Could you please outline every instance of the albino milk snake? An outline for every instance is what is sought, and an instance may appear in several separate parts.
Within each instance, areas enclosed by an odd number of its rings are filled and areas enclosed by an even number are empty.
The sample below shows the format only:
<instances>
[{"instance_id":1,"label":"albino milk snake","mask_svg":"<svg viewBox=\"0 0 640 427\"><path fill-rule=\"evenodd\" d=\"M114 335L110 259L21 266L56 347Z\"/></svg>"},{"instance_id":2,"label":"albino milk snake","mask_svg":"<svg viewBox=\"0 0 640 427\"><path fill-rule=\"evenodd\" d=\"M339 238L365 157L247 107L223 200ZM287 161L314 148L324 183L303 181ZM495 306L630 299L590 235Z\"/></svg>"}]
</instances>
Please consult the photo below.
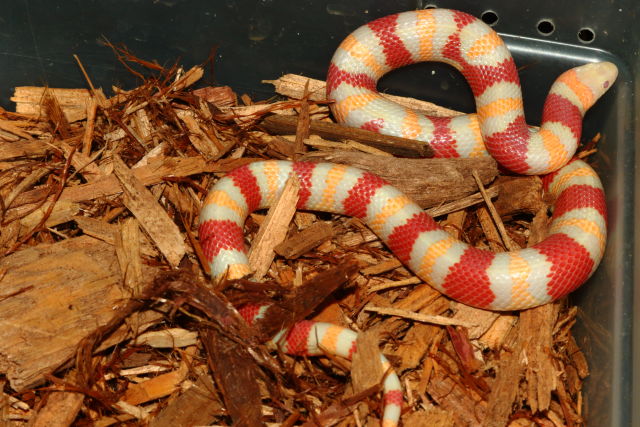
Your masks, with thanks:
<instances>
[{"instance_id":1,"label":"albino milk snake","mask_svg":"<svg viewBox=\"0 0 640 427\"><path fill-rule=\"evenodd\" d=\"M544 189L555 198L553 217L547 238L533 247L499 254L471 247L449 235L415 203L375 175L351 167L327 163L260 161L238 168L219 180L206 196L200 217L199 238L213 278L237 279L250 273L242 230L249 212L271 206L291 173L297 176L301 187L298 209L350 215L362 219L403 263L428 284L462 303L491 310L516 310L532 307L561 298L585 282L593 274L603 255L606 239L606 208L602 184L593 169L581 160L572 160L580 139L583 115L614 82L618 69L611 63L591 63L566 71L554 82L546 99L540 131L530 131L525 121L519 80L515 63L500 37L481 21L465 13L441 8L401 13L381 18L357 29L340 44L330 64L327 80L327 98L335 101L331 108L338 122L379 132L428 142L439 157L467 157L491 154L503 167L520 174L543 174ZM422 61L441 61L456 67L470 83L478 113L448 118L429 117L384 99L376 90L377 79L392 69ZM304 355L332 353L349 358L355 350L355 332L333 325L304 320L272 340L284 351ZM384 427L398 424L402 402L401 384L391 370L384 380ZM249 323L263 312L266 306L241 309ZM382 357L386 372L389 361Z\"/></svg>"}]
</instances>

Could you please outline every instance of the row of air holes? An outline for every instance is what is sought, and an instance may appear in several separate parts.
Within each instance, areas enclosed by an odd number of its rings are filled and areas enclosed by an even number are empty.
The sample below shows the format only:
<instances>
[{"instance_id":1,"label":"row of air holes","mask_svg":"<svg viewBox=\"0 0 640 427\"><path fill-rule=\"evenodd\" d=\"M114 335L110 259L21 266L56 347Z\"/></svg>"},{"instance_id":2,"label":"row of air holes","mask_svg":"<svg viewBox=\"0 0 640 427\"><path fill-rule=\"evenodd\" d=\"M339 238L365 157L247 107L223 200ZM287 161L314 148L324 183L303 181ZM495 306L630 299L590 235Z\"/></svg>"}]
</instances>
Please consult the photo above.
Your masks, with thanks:
<instances>
[{"instance_id":1,"label":"row of air holes","mask_svg":"<svg viewBox=\"0 0 640 427\"><path fill-rule=\"evenodd\" d=\"M550 36L555 30L555 25L553 19L541 19L537 24L537 30L540 35L545 36ZM578 40L584 44L588 44L594 41L595 37L595 33L593 29L586 27L579 29L577 36ZM491 26L495 26L499 20L498 14L494 11L490 10L485 10L480 17L485 23ZM427 5L424 9L429 9L436 8L436 5Z\"/></svg>"}]
</instances>

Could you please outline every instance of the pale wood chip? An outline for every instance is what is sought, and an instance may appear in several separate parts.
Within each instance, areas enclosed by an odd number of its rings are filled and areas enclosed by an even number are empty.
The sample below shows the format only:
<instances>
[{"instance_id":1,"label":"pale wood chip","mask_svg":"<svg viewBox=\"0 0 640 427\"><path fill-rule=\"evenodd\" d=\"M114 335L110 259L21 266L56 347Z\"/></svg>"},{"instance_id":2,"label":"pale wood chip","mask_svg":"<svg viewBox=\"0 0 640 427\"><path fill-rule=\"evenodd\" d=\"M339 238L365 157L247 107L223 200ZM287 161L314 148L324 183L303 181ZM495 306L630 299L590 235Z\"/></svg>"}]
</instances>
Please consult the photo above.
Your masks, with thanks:
<instances>
[{"instance_id":1,"label":"pale wood chip","mask_svg":"<svg viewBox=\"0 0 640 427\"><path fill-rule=\"evenodd\" d=\"M80 212L80 206L77 202L63 201L57 201L53 208L45 223L45 227L52 227L73 220L73 217ZM36 209L29 214L20 219L20 223L25 229L29 230L38 225L48 210L51 202L45 202L42 206ZM18 211L23 209L18 209Z\"/></svg>"},{"instance_id":2,"label":"pale wood chip","mask_svg":"<svg viewBox=\"0 0 640 427\"><path fill-rule=\"evenodd\" d=\"M91 91L84 89L69 89L38 87L23 86L17 86L10 100L16 103L16 112L22 114L36 116L42 116L46 115L46 111L42 106L42 100L46 92L56 98L68 122L72 123L87 118L87 103L92 97ZM104 96L100 88L96 91Z\"/></svg>"},{"instance_id":3,"label":"pale wood chip","mask_svg":"<svg viewBox=\"0 0 640 427\"><path fill-rule=\"evenodd\" d=\"M192 362L192 355L195 354L195 346L186 349L183 353L183 358L179 368L171 372L154 377L146 381L135 384L130 384L121 400L130 405L137 405L169 395L178 390L180 384L186 379L189 372L190 362Z\"/></svg>"},{"instance_id":4,"label":"pale wood chip","mask_svg":"<svg viewBox=\"0 0 640 427\"><path fill-rule=\"evenodd\" d=\"M472 322L454 319L449 317L434 315L429 315L401 309L390 307L380 307L369 305L364 308L365 311L374 312L383 315L397 316L402 318L436 325L451 326L455 325L464 326L468 328L476 326L476 324Z\"/></svg>"},{"instance_id":5,"label":"pale wood chip","mask_svg":"<svg viewBox=\"0 0 640 427\"><path fill-rule=\"evenodd\" d=\"M0 144L0 160L7 160L22 157L39 157L54 149L51 145L47 144L42 141L35 141L27 141L7 142Z\"/></svg>"},{"instance_id":6,"label":"pale wood chip","mask_svg":"<svg viewBox=\"0 0 640 427\"><path fill-rule=\"evenodd\" d=\"M145 186L160 183L164 177L182 177L209 171L212 167L203 159L199 157L177 158L167 157L169 158L153 158L148 166L143 166L132 170L135 177ZM117 178L111 175L88 184L83 184L65 188L60 196L60 200L79 201L93 200L102 197L120 193L123 191L122 187Z\"/></svg>"},{"instance_id":7,"label":"pale wood chip","mask_svg":"<svg viewBox=\"0 0 640 427\"><path fill-rule=\"evenodd\" d=\"M251 270L255 271L254 276L255 280L260 280L267 272L275 256L274 247L280 243L285 239L289 225L294 215L299 196L300 184L296 177L293 175L287 179L281 194L272 205L259 229L257 234L252 243L248 258Z\"/></svg>"},{"instance_id":8,"label":"pale wood chip","mask_svg":"<svg viewBox=\"0 0 640 427\"><path fill-rule=\"evenodd\" d=\"M112 246L87 236L82 236L51 245L41 244L36 247L23 249L0 260L0 270L6 272L0 279L3 291L0 300L0 347L0 369L5 372L14 390L19 391L35 386L44 380L44 376L70 358L76 351L75 345L83 338L113 318L116 308L125 301L126 296L120 286L120 276L112 271L117 262ZM152 279L154 275L147 270L145 277Z\"/></svg>"},{"instance_id":9,"label":"pale wood chip","mask_svg":"<svg viewBox=\"0 0 640 427\"><path fill-rule=\"evenodd\" d=\"M140 231L138 221L134 218L127 218L120 226L120 232L115 234L115 248L125 288L131 290L133 298L140 296L141 291L140 286L142 283L142 268L140 242Z\"/></svg>"},{"instance_id":10,"label":"pale wood chip","mask_svg":"<svg viewBox=\"0 0 640 427\"><path fill-rule=\"evenodd\" d=\"M277 93L295 99L302 99L305 85L308 84L308 88L310 95L308 100L315 101L326 101L326 82L321 80L313 79L303 76L292 74L286 74L275 80L263 80L262 83L273 84ZM447 117L465 114L460 112L442 107L432 103L411 98L397 96L386 94L381 94L386 98L399 104L419 111L425 114L433 116Z\"/></svg>"},{"instance_id":11,"label":"pale wood chip","mask_svg":"<svg viewBox=\"0 0 640 427\"><path fill-rule=\"evenodd\" d=\"M169 328L157 331L152 331L141 334L135 339L135 345L147 345L154 348L180 348L194 345L197 343L198 333L194 331L190 331L180 328Z\"/></svg>"},{"instance_id":12,"label":"pale wood chip","mask_svg":"<svg viewBox=\"0 0 640 427\"><path fill-rule=\"evenodd\" d=\"M123 203L138 220L140 224L160 251L164 255L171 266L176 267L186 252L186 248L183 237L177 226L152 194L116 154L113 159L114 167L114 172L121 183L124 194Z\"/></svg>"},{"instance_id":13,"label":"pale wood chip","mask_svg":"<svg viewBox=\"0 0 640 427\"><path fill-rule=\"evenodd\" d=\"M315 247L329 240L333 237L334 233L333 227L329 223L323 222L317 222L312 225L297 233L288 238L274 247L275 252L288 259L295 259L306 253Z\"/></svg>"}]
</instances>

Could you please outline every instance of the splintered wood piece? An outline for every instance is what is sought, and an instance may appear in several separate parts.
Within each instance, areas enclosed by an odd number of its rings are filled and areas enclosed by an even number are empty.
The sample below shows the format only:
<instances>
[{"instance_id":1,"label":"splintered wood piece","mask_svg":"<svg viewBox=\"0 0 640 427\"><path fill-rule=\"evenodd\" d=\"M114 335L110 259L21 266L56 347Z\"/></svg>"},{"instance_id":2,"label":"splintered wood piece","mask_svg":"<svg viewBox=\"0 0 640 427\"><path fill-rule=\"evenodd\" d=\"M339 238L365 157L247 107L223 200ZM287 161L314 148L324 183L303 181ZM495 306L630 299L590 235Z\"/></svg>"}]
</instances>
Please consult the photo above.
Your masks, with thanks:
<instances>
[{"instance_id":1,"label":"splintered wood piece","mask_svg":"<svg viewBox=\"0 0 640 427\"><path fill-rule=\"evenodd\" d=\"M199 66L194 66L185 72L180 74L182 76L169 86L168 91L179 91L184 89L192 85L196 82L201 79L204 73L204 69ZM161 96L163 92L159 92L156 96Z\"/></svg>"},{"instance_id":2,"label":"splintered wood piece","mask_svg":"<svg viewBox=\"0 0 640 427\"><path fill-rule=\"evenodd\" d=\"M438 315L433 315L418 313L412 311L389 307L366 306L363 310L384 315L394 316L425 323L444 326L451 325L456 325L468 327L473 327L477 325L472 322L464 321Z\"/></svg>"},{"instance_id":3,"label":"splintered wood piece","mask_svg":"<svg viewBox=\"0 0 640 427\"><path fill-rule=\"evenodd\" d=\"M134 175L144 186L160 183L166 177L184 177L209 171L213 168L205 160L200 157L190 157L186 158L155 158L146 166L142 166L138 168L132 169ZM76 201L77 202L91 200L110 195L121 193L123 189L119 181L116 176L111 175L88 184L83 184L65 188L60 196L60 200ZM28 198L28 193L24 193L22 197ZM21 197L17 197L16 202L17 204Z\"/></svg>"},{"instance_id":4,"label":"splintered wood piece","mask_svg":"<svg viewBox=\"0 0 640 427\"><path fill-rule=\"evenodd\" d=\"M267 214L264 221L252 243L252 246L248 256L250 268L255 272L253 276L255 280L260 280L267 272L275 256L274 247L283 241L286 236L289 225L295 213L300 186L299 182L295 176L291 176L287 180L281 193L272 205Z\"/></svg>"},{"instance_id":5,"label":"splintered wood piece","mask_svg":"<svg viewBox=\"0 0 640 427\"><path fill-rule=\"evenodd\" d=\"M471 389L467 389L462 383L458 383L447 371L436 363L433 371L432 376L427 388L428 393L442 409L446 410L454 417L456 426L469 426L478 427L487 425L482 421L490 407L480 396ZM504 422L502 426L507 425Z\"/></svg>"},{"instance_id":6,"label":"splintered wood piece","mask_svg":"<svg viewBox=\"0 0 640 427\"><path fill-rule=\"evenodd\" d=\"M431 208L427 209L427 213L434 218L439 216L458 212L468 207L484 202L482 194L478 192L454 201ZM487 196L491 198L495 197L499 194L498 187L492 187L487 190Z\"/></svg>"},{"instance_id":7,"label":"splintered wood piece","mask_svg":"<svg viewBox=\"0 0 640 427\"><path fill-rule=\"evenodd\" d=\"M395 269L402 266L402 264L397 258L393 258L375 264L365 268L360 271L363 275L377 275L382 273L388 271Z\"/></svg>"},{"instance_id":8,"label":"splintered wood piece","mask_svg":"<svg viewBox=\"0 0 640 427\"><path fill-rule=\"evenodd\" d=\"M81 153L85 156L89 156L91 150L91 146L93 139L97 110L99 102L96 97L92 96L86 103L87 119L82 140L82 148Z\"/></svg>"},{"instance_id":9,"label":"splintered wood piece","mask_svg":"<svg viewBox=\"0 0 640 427\"><path fill-rule=\"evenodd\" d=\"M303 95L303 88L308 83L310 95L309 99L313 101L326 101L326 82L294 74L287 74L275 80L263 80L263 83L273 84L277 93L295 99L301 99ZM412 98L396 96L382 93L383 97L409 108L415 109L425 114L434 116L445 117L449 117L464 114L460 112L448 109L426 101L419 100Z\"/></svg>"},{"instance_id":10,"label":"splintered wood piece","mask_svg":"<svg viewBox=\"0 0 640 427\"><path fill-rule=\"evenodd\" d=\"M68 143L63 141L59 145L67 157L72 154L71 163L75 170L89 182L92 182L105 175L101 169L94 163L92 159L79 150L73 151L73 147Z\"/></svg>"},{"instance_id":11,"label":"splintered wood piece","mask_svg":"<svg viewBox=\"0 0 640 427\"><path fill-rule=\"evenodd\" d=\"M423 208L435 206L446 202L456 200L477 192L477 185L471 172L475 169L485 185L493 181L498 174L497 163L491 158L453 159L414 159L396 158L344 151L332 151L327 153L323 152L309 153L304 159L320 160L346 164L366 170L379 176L396 186Z\"/></svg>"},{"instance_id":12,"label":"splintered wood piece","mask_svg":"<svg viewBox=\"0 0 640 427\"><path fill-rule=\"evenodd\" d=\"M88 217L75 216L71 219L75 221L85 234L101 240L112 245L116 245L116 235L119 231L119 226L115 224L111 224L104 221ZM143 255L153 257L158 255L158 252L153 245L144 234L139 234L140 251Z\"/></svg>"},{"instance_id":13,"label":"splintered wood piece","mask_svg":"<svg viewBox=\"0 0 640 427\"><path fill-rule=\"evenodd\" d=\"M520 312L520 325L521 337L527 337L522 346L524 355L526 353L525 377L527 384L527 390L526 397L533 413L546 411L550 407L552 394L557 390L559 380L553 357L553 331L559 312L559 304L553 303Z\"/></svg>"},{"instance_id":14,"label":"splintered wood piece","mask_svg":"<svg viewBox=\"0 0 640 427\"><path fill-rule=\"evenodd\" d=\"M78 203L66 201L58 201L54 206L45 223L45 227L52 227L72 220L74 216L80 212L80 206ZM20 223L25 229L29 230L38 225L50 207L50 202L47 202L39 208L33 211L29 214L20 219ZM8 210L5 220L11 221L14 213L18 213L23 209Z\"/></svg>"},{"instance_id":15,"label":"splintered wood piece","mask_svg":"<svg viewBox=\"0 0 640 427\"><path fill-rule=\"evenodd\" d=\"M525 379L525 393L523 397L534 411L549 409L552 393L556 390L558 381L552 353L553 335L553 330L559 310L559 304L552 303L520 312L519 324L511 330L505 344L510 349L498 363L496 370L496 378L488 399L488 411L485 426L504 426L512 412L512 406L521 387L519 379L524 375Z\"/></svg>"},{"instance_id":16,"label":"splintered wood piece","mask_svg":"<svg viewBox=\"0 0 640 427\"><path fill-rule=\"evenodd\" d=\"M275 252L288 259L293 259L297 258L323 243L331 239L334 234L333 227L329 224L325 222L317 222L302 231L296 233L279 244L274 247Z\"/></svg>"},{"instance_id":17,"label":"splintered wood piece","mask_svg":"<svg viewBox=\"0 0 640 427\"><path fill-rule=\"evenodd\" d=\"M114 172L120 181L124 192L123 203L133 214L138 220L151 239L166 258L170 265L176 268L186 251L184 240L178 228L152 194L124 163L118 156L114 155L113 161L114 165Z\"/></svg>"},{"instance_id":18,"label":"splintered wood piece","mask_svg":"<svg viewBox=\"0 0 640 427\"><path fill-rule=\"evenodd\" d=\"M232 146L232 142L225 142L224 144L219 141L211 139L212 135L207 134L202 128L194 112L189 110L185 110L175 109L176 114L185 125L189 132L188 136L189 140L197 151L207 160L216 160L226 153Z\"/></svg>"},{"instance_id":19,"label":"splintered wood piece","mask_svg":"<svg viewBox=\"0 0 640 427\"><path fill-rule=\"evenodd\" d=\"M45 374L52 372L75 353L77 343L100 326L109 322L126 296L120 286L120 276L116 271L117 261L113 247L91 237L83 236L51 245L41 245L24 249L0 260L0 270L4 272L0 280L3 296L0 300L0 322L4 325L0 330L0 369L5 372L13 388L19 392L42 382ZM144 275L149 278L148 272Z\"/></svg>"},{"instance_id":20,"label":"splintered wood piece","mask_svg":"<svg viewBox=\"0 0 640 427\"><path fill-rule=\"evenodd\" d=\"M311 134L316 134L323 138L331 140L353 140L402 157L429 157L433 156L433 151L427 143L405 138L385 135L363 129L344 126L330 122L315 120L310 120L309 129ZM297 117L281 115L276 114L267 117L260 123L263 127L273 133L286 135L295 134L297 127Z\"/></svg>"},{"instance_id":21,"label":"splintered wood piece","mask_svg":"<svg viewBox=\"0 0 640 427\"><path fill-rule=\"evenodd\" d=\"M0 146L0 161L8 160L23 157L37 157L42 156L54 149L54 147L41 141L37 141L29 140L30 141L3 142Z\"/></svg>"},{"instance_id":22,"label":"splintered wood piece","mask_svg":"<svg viewBox=\"0 0 640 427\"><path fill-rule=\"evenodd\" d=\"M221 403L217 398L213 382L210 376L202 369L196 368L197 379L193 385L174 399L169 402L149 423L149 427L171 427L181 425L187 426L204 425L209 425L215 416L225 413Z\"/></svg>"},{"instance_id":23,"label":"splintered wood piece","mask_svg":"<svg viewBox=\"0 0 640 427\"><path fill-rule=\"evenodd\" d=\"M87 118L87 103L92 97L91 92L86 89L69 89L23 86L19 86L15 88L14 95L9 99L16 103L16 112L22 114L34 116L42 116L47 113L41 104L46 92L47 92L56 98L68 122L72 123ZM104 97L101 90L97 90Z\"/></svg>"},{"instance_id":24,"label":"splintered wood piece","mask_svg":"<svg viewBox=\"0 0 640 427\"><path fill-rule=\"evenodd\" d=\"M0 119L0 130L7 132L18 138L30 140L33 140L33 137L27 132L23 130L18 126L15 125L12 121L4 119Z\"/></svg>"}]
</instances>

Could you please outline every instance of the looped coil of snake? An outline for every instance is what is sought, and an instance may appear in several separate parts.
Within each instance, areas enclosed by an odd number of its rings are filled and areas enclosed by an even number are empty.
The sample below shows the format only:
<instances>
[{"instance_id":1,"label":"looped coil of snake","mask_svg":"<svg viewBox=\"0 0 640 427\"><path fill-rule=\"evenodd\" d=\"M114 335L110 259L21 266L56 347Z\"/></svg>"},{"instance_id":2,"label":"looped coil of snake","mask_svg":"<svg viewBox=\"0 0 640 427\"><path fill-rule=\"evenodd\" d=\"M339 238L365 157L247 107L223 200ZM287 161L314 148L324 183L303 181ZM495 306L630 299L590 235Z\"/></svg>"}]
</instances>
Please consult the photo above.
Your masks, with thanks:
<instances>
[{"instance_id":1,"label":"looped coil of snake","mask_svg":"<svg viewBox=\"0 0 640 427\"><path fill-rule=\"evenodd\" d=\"M210 189L200 215L199 238L213 278L238 279L250 273L243 236L244 221L251 211L268 207L277 198L290 174L296 174L300 184L299 209L357 216L373 230L402 263L433 288L462 303L489 310L517 310L533 307L561 298L576 289L592 275L603 256L606 242L606 207L602 183L594 170L583 161L573 158L580 140L583 114L610 88L617 76L617 67L609 62L590 63L565 71L553 84L545 101L540 130L531 131L524 118L522 95L516 65L499 35L477 18L457 10L431 9L395 14L372 21L350 34L339 46L330 63L327 79L327 99L336 101L330 106L337 121L346 125L427 142L439 157L491 156L504 167L518 174L543 175L543 187L555 200L552 219L546 239L531 247L511 252L495 253L475 248L452 237L409 198L377 176L352 167L328 163L265 161L251 163L229 173ZM478 112L451 118L429 117L385 99L376 90L377 79L393 69L425 60L448 63L460 71L471 87ZM319 322L303 321L280 333L271 341L284 352L300 355L336 354L349 359L355 351L356 333L346 328ZM380 357L385 370L383 427L397 426L403 402L401 384L386 358ZM251 325L269 306L246 306L239 311Z\"/></svg>"}]
</instances>

